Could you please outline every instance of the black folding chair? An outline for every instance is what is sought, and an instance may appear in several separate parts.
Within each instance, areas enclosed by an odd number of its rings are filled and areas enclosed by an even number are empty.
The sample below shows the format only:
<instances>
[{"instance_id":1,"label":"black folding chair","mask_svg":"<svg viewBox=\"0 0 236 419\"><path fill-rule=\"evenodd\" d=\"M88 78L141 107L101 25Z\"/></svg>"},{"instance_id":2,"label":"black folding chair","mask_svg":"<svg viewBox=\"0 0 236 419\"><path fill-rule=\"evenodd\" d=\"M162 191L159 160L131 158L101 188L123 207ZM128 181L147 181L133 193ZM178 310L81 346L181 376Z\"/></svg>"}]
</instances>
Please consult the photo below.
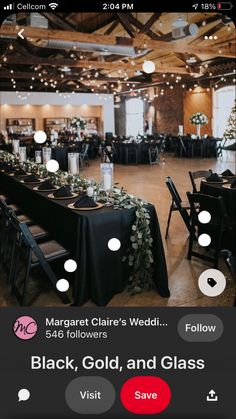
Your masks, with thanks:
<instances>
[{"instance_id":1,"label":"black folding chair","mask_svg":"<svg viewBox=\"0 0 236 419\"><path fill-rule=\"evenodd\" d=\"M230 229L230 225L222 197L213 197L209 195L198 193L193 193L187 192L187 194L191 208L190 219L191 226L188 253L188 259L191 260L192 256L200 258L213 263L215 268L217 269L222 243L223 234ZM209 246L214 249L214 253L211 257L208 252L205 254L193 250L193 243L196 237L196 230L198 235L205 233L211 237L211 242ZM210 212L211 218L208 224L202 224L199 220L198 216L201 211L205 211Z\"/></svg>"},{"instance_id":2,"label":"black folding chair","mask_svg":"<svg viewBox=\"0 0 236 419\"><path fill-rule=\"evenodd\" d=\"M88 154L89 148L89 144L85 143L82 145L82 149L80 155L79 153L80 165L82 168L86 162L87 165L89 165L89 158Z\"/></svg>"},{"instance_id":3,"label":"black folding chair","mask_svg":"<svg viewBox=\"0 0 236 419\"><path fill-rule=\"evenodd\" d=\"M167 177L166 182L166 184L171 195L172 199L171 205L170 206L167 224L165 238L169 237L168 236L169 227L171 219L172 213L173 212L178 210L189 232L191 232L190 220L190 216L189 215L188 210L190 210L190 204L188 203L183 203L181 198L177 190L171 177Z\"/></svg>"},{"instance_id":4,"label":"black folding chair","mask_svg":"<svg viewBox=\"0 0 236 419\"><path fill-rule=\"evenodd\" d=\"M64 258L69 255L69 252L60 245L60 244L53 240L37 243L26 223L19 221L11 209L9 212L9 222L15 233L16 241L13 260L14 264L12 278L12 291L15 295L21 305L25 305L31 269L40 266L45 273L49 281L59 297L64 304L69 304L70 301L66 293L60 292L56 289L57 278L50 265L50 263L59 259ZM26 270L23 282L22 292L17 286L17 278L19 267L19 262L25 259L26 255Z\"/></svg>"},{"instance_id":5,"label":"black folding chair","mask_svg":"<svg viewBox=\"0 0 236 419\"><path fill-rule=\"evenodd\" d=\"M236 257L232 255L232 254L229 250L225 249L224 249L222 250L221 251L221 255L222 255L227 266L230 272L235 283L236 285ZM236 294L235 296L234 303L234 308L236 305Z\"/></svg>"},{"instance_id":6,"label":"black folding chair","mask_svg":"<svg viewBox=\"0 0 236 419\"><path fill-rule=\"evenodd\" d=\"M210 169L208 170L200 170L193 172L189 171L189 174L192 185L193 190L193 194L194 193L200 192L197 190L197 186L195 180L205 178L211 175L212 174L212 170Z\"/></svg>"},{"instance_id":7,"label":"black folding chair","mask_svg":"<svg viewBox=\"0 0 236 419\"><path fill-rule=\"evenodd\" d=\"M148 150L149 157L149 161L150 165L158 164L160 161L159 153L157 145L150 144Z\"/></svg>"},{"instance_id":8,"label":"black folding chair","mask_svg":"<svg viewBox=\"0 0 236 419\"><path fill-rule=\"evenodd\" d=\"M0 209L3 219L3 226L1 244L0 248L1 250L1 268L3 268L8 277L8 282L11 282L12 274L12 269L14 262L14 255L16 243L16 237L15 232L9 219L10 215L13 211L19 222L24 222L27 224L32 235L36 241L41 241L44 239L48 239L49 233L44 229L40 226L34 223L27 215L23 214L17 215L14 209L15 205L8 205L6 200L1 199L0 202Z\"/></svg>"}]
</instances>

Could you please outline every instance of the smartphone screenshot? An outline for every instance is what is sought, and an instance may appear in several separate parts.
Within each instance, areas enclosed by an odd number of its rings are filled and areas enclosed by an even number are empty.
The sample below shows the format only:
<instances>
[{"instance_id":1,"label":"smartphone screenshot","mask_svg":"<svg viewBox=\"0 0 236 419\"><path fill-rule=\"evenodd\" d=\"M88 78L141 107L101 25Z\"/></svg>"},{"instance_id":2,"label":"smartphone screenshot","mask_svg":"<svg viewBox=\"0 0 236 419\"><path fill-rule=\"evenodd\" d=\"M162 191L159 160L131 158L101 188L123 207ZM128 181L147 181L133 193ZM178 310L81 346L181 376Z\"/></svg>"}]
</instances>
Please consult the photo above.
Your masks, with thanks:
<instances>
[{"instance_id":1,"label":"smartphone screenshot","mask_svg":"<svg viewBox=\"0 0 236 419\"><path fill-rule=\"evenodd\" d=\"M162 419L235 419L236 283L236 159L235 30L233 2L157 2L146 0L69 2L64 0L52 2L3 0L1 4L0 37L0 339L1 419L129 419L154 417Z\"/></svg>"}]
</instances>

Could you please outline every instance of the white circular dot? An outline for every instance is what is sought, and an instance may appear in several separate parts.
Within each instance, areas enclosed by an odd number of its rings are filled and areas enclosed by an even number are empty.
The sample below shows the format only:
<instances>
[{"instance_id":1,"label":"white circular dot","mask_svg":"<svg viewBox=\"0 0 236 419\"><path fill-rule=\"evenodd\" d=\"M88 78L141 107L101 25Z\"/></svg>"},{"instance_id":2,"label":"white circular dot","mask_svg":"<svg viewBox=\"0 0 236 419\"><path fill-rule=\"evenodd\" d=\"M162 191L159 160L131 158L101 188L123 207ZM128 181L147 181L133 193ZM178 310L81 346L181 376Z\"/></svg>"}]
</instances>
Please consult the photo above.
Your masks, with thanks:
<instances>
[{"instance_id":1,"label":"white circular dot","mask_svg":"<svg viewBox=\"0 0 236 419\"><path fill-rule=\"evenodd\" d=\"M46 165L47 170L50 172L56 172L59 168L59 163L55 160L52 159L48 161Z\"/></svg>"},{"instance_id":2,"label":"white circular dot","mask_svg":"<svg viewBox=\"0 0 236 419\"><path fill-rule=\"evenodd\" d=\"M64 269L68 272L72 272L76 271L77 267L77 265L76 261L75 261L72 259L68 259L64 264Z\"/></svg>"},{"instance_id":3,"label":"white circular dot","mask_svg":"<svg viewBox=\"0 0 236 419\"><path fill-rule=\"evenodd\" d=\"M120 240L116 238L113 238L109 240L108 243L108 248L112 251L118 251L120 249L121 245L121 244Z\"/></svg>"},{"instance_id":4,"label":"white circular dot","mask_svg":"<svg viewBox=\"0 0 236 419\"><path fill-rule=\"evenodd\" d=\"M41 144L45 142L47 138L47 136L45 132L41 130L37 131L36 131L34 135L34 138L35 142L39 143Z\"/></svg>"},{"instance_id":5,"label":"white circular dot","mask_svg":"<svg viewBox=\"0 0 236 419\"><path fill-rule=\"evenodd\" d=\"M211 238L208 234L204 233L202 234L198 237L198 242L200 246L205 247L209 246L211 242Z\"/></svg>"},{"instance_id":6,"label":"white circular dot","mask_svg":"<svg viewBox=\"0 0 236 419\"><path fill-rule=\"evenodd\" d=\"M154 62L147 60L149 61L146 61L144 62L142 67L144 72L148 74L153 73L155 70L155 66Z\"/></svg>"},{"instance_id":7,"label":"white circular dot","mask_svg":"<svg viewBox=\"0 0 236 419\"><path fill-rule=\"evenodd\" d=\"M69 287L69 282L65 279L61 279L57 281L56 286L57 290L61 292L65 292L68 291Z\"/></svg>"},{"instance_id":8,"label":"white circular dot","mask_svg":"<svg viewBox=\"0 0 236 419\"><path fill-rule=\"evenodd\" d=\"M201 224L206 224L210 222L211 218L211 214L208 211L204 210L202 211L198 214L198 218L199 222L203 223Z\"/></svg>"}]
</instances>

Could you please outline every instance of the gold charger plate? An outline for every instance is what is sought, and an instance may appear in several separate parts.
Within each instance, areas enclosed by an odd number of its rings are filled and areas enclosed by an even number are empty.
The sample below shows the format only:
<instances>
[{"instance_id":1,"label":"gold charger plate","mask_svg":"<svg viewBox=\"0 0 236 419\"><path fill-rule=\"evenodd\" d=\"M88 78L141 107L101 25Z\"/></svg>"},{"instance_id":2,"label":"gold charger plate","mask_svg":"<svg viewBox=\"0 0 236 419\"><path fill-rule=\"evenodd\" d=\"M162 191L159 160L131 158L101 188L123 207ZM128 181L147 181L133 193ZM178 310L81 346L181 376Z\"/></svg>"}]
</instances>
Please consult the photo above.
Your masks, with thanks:
<instances>
[{"instance_id":1,"label":"gold charger plate","mask_svg":"<svg viewBox=\"0 0 236 419\"><path fill-rule=\"evenodd\" d=\"M32 189L40 192L50 192L53 190L51 189L40 189L39 191L38 187L40 186L37 186ZM54 188L53 191L56 190L60 189L59 188L58 186L55 186L55 190Z\"/></svg>"},{"instance_id":2,"label":"gold charger plate","mask_svg":"<svg viewBox=\"0 0 236 419\"><path fill-rule=\"evenodd\" d=\"M105 205L104 204L97 202L96 201L97 207L83 207L85 208L74 207L74 203L72 204L68 204L68 208L69 208L73 210L86 211L96 210L101 208Z\"/></svg>"},{"instance_id":3,"label":"gold charger plate","mask_svg":"<svg viewBox=\"0 0 236 419\"><path fill-rule=\"evenodd\" d=\"M20 180L21 183L23 183L27 185L27 184L31 185L40 183L44 181L44 179L39 179L38 181L30 182L25 182L24 180Z\"/></svg>"},{"instance_id":4,"label":"gold charger plate","mask_svg":"<svg viewBox=\"0 0 236 419\"><path fill-rule=\"evenodd\" d=\"M219 186L224 184L228 182L226 179L222 179L222 182L207 181L204 177L202 180L202 181L207 184L210 184L219 185Z\"/></svg>"},{"instance_id":5,"label":"gold charger plate","mask_svg":"<svg viewBox=\"0 0 236 419\"><path fill-rule=\"evenodd\" d=\"M236 188L231 188L231 184L229 183L224 185L223 184L224 189L229 189L233 190Z\"/></svg>"},{"instance_id":6,"label":"gold charger plate","mask_svg":"<svg viewBox=\"0 0 236 419\"><path fill-rule=\"evenodd\" d=\"M72 199L79 196L78 195L77 193L73 193L73 194L72 196L56 197L52 194L49 194L48 197L49 198L57 200L61 200Z\"/></svg>"},{"instance_id":7,"label":"gold charger plate","mask_svg":"<svg viewBox=\"0 0 236 419\"><path fill-rule=\"evenodd\" d=\"M222 175L222 178L229 180L235 179L236 177L236 175L230 176L226 176Z\"/></svg>"}]
</instances>

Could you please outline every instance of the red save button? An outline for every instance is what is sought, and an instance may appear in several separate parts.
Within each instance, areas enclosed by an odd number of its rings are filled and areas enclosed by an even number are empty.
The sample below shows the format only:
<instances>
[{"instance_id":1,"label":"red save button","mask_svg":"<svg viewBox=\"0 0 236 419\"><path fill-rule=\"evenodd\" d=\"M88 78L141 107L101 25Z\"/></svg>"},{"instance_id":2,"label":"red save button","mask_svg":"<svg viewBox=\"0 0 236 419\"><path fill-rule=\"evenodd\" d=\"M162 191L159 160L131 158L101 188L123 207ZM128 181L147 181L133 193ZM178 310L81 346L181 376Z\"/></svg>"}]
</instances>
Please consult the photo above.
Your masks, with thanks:
<instances>
[{"instance_id":1,"label":"red save button","mask_svg":"<svg viewBox=\"0 0 236 419\"><path fill-rule=\"evenodd\" d=\"M170 402L171 398L171 391L169 385L162 379L158 377L152 376L137 376L127 380L122 387L120 396L123 405L129 412L137 414L153 414L160 413L167 408Z\"/></svg>"}]
</instances>

